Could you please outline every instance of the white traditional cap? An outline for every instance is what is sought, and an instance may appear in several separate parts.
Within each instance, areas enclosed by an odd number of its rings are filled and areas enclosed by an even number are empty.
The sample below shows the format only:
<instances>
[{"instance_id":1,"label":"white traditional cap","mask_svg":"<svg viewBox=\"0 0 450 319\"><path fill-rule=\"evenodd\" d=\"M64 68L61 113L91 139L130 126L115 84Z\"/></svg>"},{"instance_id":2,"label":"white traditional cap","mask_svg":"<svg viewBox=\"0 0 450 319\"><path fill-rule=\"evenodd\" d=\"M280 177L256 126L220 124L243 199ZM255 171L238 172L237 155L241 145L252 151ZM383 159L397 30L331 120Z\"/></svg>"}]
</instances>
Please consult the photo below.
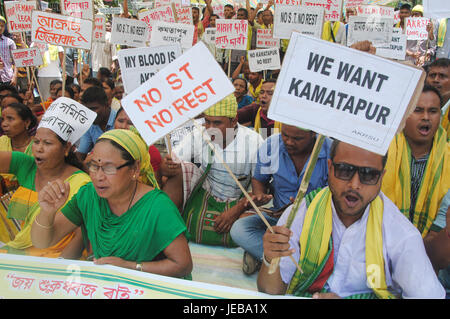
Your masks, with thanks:
<instances>
[{"instance_id":1,"label":"white traditional cap","mask_svg":"<svg viewBox=\"0 0 450 319\"><path fill-rule=\"evenodd\" d=\"M66 142L76 143L92 125L97 115L98 114L79 103L67 97L60 97L49 106L42 118L38 127L48 128L54 132Z\"/></svg>"}]
</instances>

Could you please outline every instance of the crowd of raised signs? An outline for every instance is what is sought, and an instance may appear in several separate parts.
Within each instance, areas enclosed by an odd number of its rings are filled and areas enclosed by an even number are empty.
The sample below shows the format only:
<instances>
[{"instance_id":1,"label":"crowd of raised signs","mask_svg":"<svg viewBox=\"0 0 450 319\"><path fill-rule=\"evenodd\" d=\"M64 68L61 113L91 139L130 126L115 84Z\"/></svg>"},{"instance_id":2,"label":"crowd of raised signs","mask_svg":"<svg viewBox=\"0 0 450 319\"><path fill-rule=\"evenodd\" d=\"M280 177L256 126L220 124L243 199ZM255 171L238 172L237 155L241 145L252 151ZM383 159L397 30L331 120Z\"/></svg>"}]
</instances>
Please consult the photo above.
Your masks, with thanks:
<instances>
[{"instance_id":1,"label":"crowd of raised signs","mask_svg":"<svg viewBox=\"0 0 450 319\"><path fill-rule=\"evenodd\" d=\"M192 6L193 46L202 40L236 90L172 133L172 139L148 145L120 102L135 88L154 76L158 69L142 73L135 84L125 83L132 73L122 74L121 65L136 66L134 56L120 64L120 55L134 46L111 43L112 15L106 14L105 40L93 42L90 50L48 44L58 35L42 35L42 42L32 43L26 32L15 33L8 29L7 19L0 16L0 94L1 116L0 143L0 252L40 257L77 259L192 280L193 263L189 243L243 249L242 272L249 276L258 272L257 286L261 292L321 298L450 298L450 113L450 35L447 18L422 20L427 16L422 5L400 4L395 8L373 6L369 9L343 6L341 20L325 19L313 8L287 9L279 15L273 0L252 7L249 2L240 6L224 5L219 17L209 0L202 6ZM417 103L392 141L385 157L306 129L272 120L268 112L290 41L283 35L289 23L307 25L309 36L320 30L318 38L422 69L427 75L417 94ZM176 111L192 109L215 93L213 86L206 82L183 97ZM38 46L43 61L38 68L16 67L11 51ZM308 90L293 79L288 93L328 104L319 86ZM173 51L144 56L138 60L141 67L157 64L167 64L182 54L180 49ZM389 109L366 107L366 118L384 122ZM150 106L161 93L150 88L141 105ZM189 32L161 25L161 29L176 39ZM135 20L149 9L124 13L115 17ZM350 81L372 83L376 78L355 73ZM240 20L240 25L222 24L215 30L218 19ZM148 119L149 128L166 120L160 111L160 118ZM190 78L192 74L186 63L179 71ZM376 22L356 18L374 14ZM76 40L59 36L67 45ZM169 82L176 91L179 80ZM388 46L379 46L388 35ZM79 25L68 25L73 29L83 30ZM322 63L317 56L310 64ZM297 201L301 189L304 201ZM48 26L43 17L40 26Z\"/></svg>"}]
</instances>

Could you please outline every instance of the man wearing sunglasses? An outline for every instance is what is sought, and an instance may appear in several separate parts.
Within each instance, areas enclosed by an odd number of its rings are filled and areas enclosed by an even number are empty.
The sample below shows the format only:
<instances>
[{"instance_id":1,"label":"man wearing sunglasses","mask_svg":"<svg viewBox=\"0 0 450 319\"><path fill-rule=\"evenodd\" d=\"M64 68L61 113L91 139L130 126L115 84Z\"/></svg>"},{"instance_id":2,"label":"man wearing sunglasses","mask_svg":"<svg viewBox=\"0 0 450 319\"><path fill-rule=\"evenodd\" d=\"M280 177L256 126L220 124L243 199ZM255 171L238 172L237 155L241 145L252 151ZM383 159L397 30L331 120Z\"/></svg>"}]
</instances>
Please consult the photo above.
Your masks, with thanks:
<instances>
[{"instance_id":1,"label":"man wearing sunglasses","mask_svg":"<svg viewBox=\"0 0 450 319\"><path fill-rule=\"evenodd\" d=\"M263 292L274 294L289 294L319 298L445 298L445 291L439 282L425 251L421 235L413 225L399 212L397 207L380 191L386 158L382 156L343 142L334 141L332 145L328 165L329 172L328 181L329 186L312 196L307 196L300 206L290 229L284 226L292 208L288 208L274 227L274 234L267 230L263 238L264 251L263 264L258 277L258 289ZM281 256L279 267L271 275L268 271L271 260ZM289 255L299 262L302 272L298 270Z\"/></svg>"}]
</instances>

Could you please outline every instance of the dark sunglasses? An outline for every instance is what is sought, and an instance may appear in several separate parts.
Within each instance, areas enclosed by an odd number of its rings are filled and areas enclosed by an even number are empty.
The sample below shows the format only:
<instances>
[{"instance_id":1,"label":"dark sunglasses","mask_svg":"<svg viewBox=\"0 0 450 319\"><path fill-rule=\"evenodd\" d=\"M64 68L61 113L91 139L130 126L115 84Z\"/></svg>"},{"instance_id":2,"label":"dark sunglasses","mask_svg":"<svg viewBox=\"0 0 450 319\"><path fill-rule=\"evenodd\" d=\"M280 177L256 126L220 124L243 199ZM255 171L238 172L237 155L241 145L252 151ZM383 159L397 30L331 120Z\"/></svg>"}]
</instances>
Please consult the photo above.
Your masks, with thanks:
<instances>
[{"instance_id":1,"label":"dark sunglasses","mask_svg":"<svg viewBox=\"0 0 450 319\"><path fill-rule=\"evenodd\" d=\"M338 163L332 162L334 169L334 176L339 179L348 181L352 179L357 170L360 182L367 185L373 185L377 184L382 173L382 171L373 168L367 167L361 167L348 164L344 163Z\"/></svg>"}]
</instances>

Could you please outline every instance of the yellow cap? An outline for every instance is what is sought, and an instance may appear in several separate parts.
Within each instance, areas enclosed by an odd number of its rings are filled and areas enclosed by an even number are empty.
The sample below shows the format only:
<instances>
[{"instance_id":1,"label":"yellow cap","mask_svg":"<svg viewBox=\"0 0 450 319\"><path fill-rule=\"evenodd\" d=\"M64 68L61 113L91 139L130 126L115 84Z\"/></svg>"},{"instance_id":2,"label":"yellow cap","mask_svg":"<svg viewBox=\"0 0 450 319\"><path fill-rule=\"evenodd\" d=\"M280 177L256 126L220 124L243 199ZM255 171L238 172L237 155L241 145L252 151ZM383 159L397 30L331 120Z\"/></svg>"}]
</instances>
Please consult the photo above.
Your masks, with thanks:
<instances>
[{"instance_id":1,"label":"yellow cap","mask_svg":"<svg viewBox=\"0 0 450 319\"><path fill-rule=\"evenodd\" d=\"M412 10L412 12L419 12L423 14L424 12L423 6L421 5L416 5Z\"/></svg>"},{"instance_id":2,"label":"yellow cap","mask_svg":"<svg viewBox=\"0 0 450 319\"><path fill-rule=\"evenodd\" d=\"M235 118L237 114L237 110L238 106L234 93L232 93L217 103L212 106L204 112L205 115L210 116L222 116L231 118Z\"/></svg>"}]
</instances>

